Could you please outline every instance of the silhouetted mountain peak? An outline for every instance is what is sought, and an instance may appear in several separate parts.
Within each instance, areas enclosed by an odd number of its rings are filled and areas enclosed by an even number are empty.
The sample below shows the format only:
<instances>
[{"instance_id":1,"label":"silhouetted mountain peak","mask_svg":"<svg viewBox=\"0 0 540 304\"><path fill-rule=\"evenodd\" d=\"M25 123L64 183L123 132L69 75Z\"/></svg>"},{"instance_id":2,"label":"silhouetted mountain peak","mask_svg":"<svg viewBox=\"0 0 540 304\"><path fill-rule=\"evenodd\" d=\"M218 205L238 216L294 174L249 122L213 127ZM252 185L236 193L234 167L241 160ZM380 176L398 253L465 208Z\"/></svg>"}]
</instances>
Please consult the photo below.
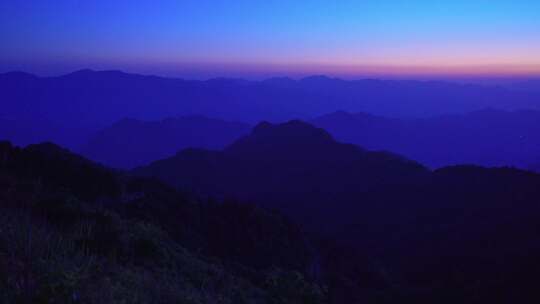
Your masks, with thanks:
<instances>
[{"instance_id":1,"label":"silhouetted mountain peak","mask_svg":"<svg viewBox=\"0 0 540 304\"><path fill-rule=\"evenodd\" d=\"M294 82L295 80L289 77L274 77L266 79L265 78L264 82Z\"/></svg>"},{"instance_id":2,"label":"silhouetted mountain peak","mask_svg":"<svg viewBox=\"0 0 540 304\"><path fill-rule=\"evenodd\" d=\"M45 155L62 154L71 153L66 149L61 147L54 143L50 142L43 142L43 143L28 145L25 149L29 151L32 151L39 152Z\"/></svg>"},{"instance_id":3,"label":"silhouetted mountain peak","mask_svg":"<svg viewBox=\"0 0 540 304\"><path fill-rule=\"evenodd\" d=\"M81 69L67 74L60 77L66 77L70 78L77 77L88 77L95 74L100 73L96 71L91 69Z\"/></svg>"},{"instance_id":4,"label":"silhouetted mountain peak","mask_svg":"<svg viewBox=\"0 0 540 304\"><path fill-rule=\"evenodd\" d=\"M295 80L291 78L287 77L274 77L272 78L266 79L262 81L264 84L281 87L288 87L295 86L298 82Z\"/></svg>"},{"instance_id":5,"label":"silhouetted mountain peak","mask_svg":"<svg viewBox=\"0 0 540 304\"><path fill-rule=\"evenodd\" d=\"M235 78L217 77L218 78L213 78L206 81L207 84L212 84L217 85L228 86L243 85L250 84L250 81L239 78Z\"/></svg>"},{"instance_id":6,"label":"silhouetted mountain peak","mask_svg":"<svg viewBox=\"0 0 540 304\"><path fill-rule=\"evenodd\" d=\"M124 78L128 78L141 77L140 75L134 74L129 74L119 70L108 70L98 71L90 69L83 69L65 75L60 77L75 80L85 80L89 79L106 80L114 79L115 80ZM143 77L149 77L148 75Z\"/></svg>"},{"instance_id":7,"label":"silhouetted mountain peak","mask_svg":"<svg viewBox=\"0 0 540 304\"><path fill-rule=\"evenodd\" d=\"M253 132L264 132L269 129L273 128L273 124L269 122L265 121L258 123L253 129Z\"/></svg>"},{"instance_id":8,"label":"silhouetted mountain peak","mask_svg":"<svg viewBox=\"0 0 540 304\"><path fill-rule=\"evenodd\" d=\"M262 122L257 125L249 136L255 138L267 138L288 140L290 139L301 142L334 142L334 140L330 134L323 129L315 127L312 125L299 120L292 120L288 122L279 124L272 124L268 122Z\"/></svg>"},{"instance_id":9,"label":"silhouetted mountain peak","mask_svg":"<svg viewBox=\"0 0 540 304\"><path fill-rule=\"evenodd\" d=\"M53 161L69 163L76 164L85 165L93 167L100 167L102 166L89 160L73 152L54 143L50 142L44 142L42 143L29 145L23 150L33 155L38 155L42 157L48 161Z\"/></svg>"},{"instance_id":10,"label":"silhouetted mountain peak","mask_svg":"<svg viewBox=\"0 0 540 304\"><path fill-rule=\"evenodd\" d=\"M241 138L225 149L225 152L230 155L235 155L247 159L272 160L303 161L310 160L314 161L318 160L347 159L355 158L359 156L363 150L359 147L336 142L331 135L324 130L298 120L295 120L280 124L273 124L266 122L261 123L254 128L251 134Z\"/></svg>"},{"instance_id":11,"label":"silhouetted mountain peak","mask_svg":"<svg viewBox=\"0 0 540 304\"><path fill-rule=\"evenodd\" d=\"M85 69L82 69L75 71L69 74L73 75L80 74L85 74L96 73L96 71L91 69L87 69L89 68Z\"/></svg>"},{"instance_id":12,"label":"silhouetted mountain peak","mask_svg":"<svg viewBox=\"0 0 540 304\"><path fill-rule=\"evenodd\" d=\"M325 75L312 75L314 76L309 76L301 79L301 81L306 82L314 82L327 81L331 81L340 80L337 78L332 78Z\"/></svg>"}]
</instances>

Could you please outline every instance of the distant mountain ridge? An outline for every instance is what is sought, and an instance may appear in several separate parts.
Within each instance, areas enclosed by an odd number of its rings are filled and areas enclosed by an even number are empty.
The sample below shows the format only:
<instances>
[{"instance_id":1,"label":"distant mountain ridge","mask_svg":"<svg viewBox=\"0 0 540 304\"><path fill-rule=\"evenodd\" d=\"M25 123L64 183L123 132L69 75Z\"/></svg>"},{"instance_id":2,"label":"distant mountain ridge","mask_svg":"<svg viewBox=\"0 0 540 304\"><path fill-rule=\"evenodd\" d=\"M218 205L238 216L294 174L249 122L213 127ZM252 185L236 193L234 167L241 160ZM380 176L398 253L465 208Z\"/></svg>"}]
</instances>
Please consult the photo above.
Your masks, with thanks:
<instances>
[{"instance_id":1,"label":"distant mountain ridge","mask_svg":"<svg viewBox=\"0 0 540 304\"><path fill-rule=\"evenodd\" d=\"M187 115L200 114L221 119L241 121L252 123L264 120L281 121L298 118L305 119L342 109L352 112L365 112L393 117L410 116L420 117L440 114L469 112L487 107L506 109L531 108L540 109L539 92L512 90L494 86L468 85L431 81L369 80L348 81L324 76L313 76L298 80L276 78L263 81L252 81L222 78L205 81L197 81L130 74L119 71L102 71L82 70L58 77L38 77L21 72L0 74L0 98L4 101L0 116L30 121L37 118L68 125L101 128L125 117L146 120L155 120L174 115Z\"/></svg>"},{"instance_id":2,"label":"distant mountain ridge","mask_svg":"<svg viewBox=\"0 0 540 304\"><path fill-rule=\"evenodd\" d=\"M171 156L181 149L188 148L198 148L221 149L249 131L249 125L235 122L229 122L217 119L212 119L202 116L181 116L157 121L143 121L135 119L123 119L100 131L85 144L82 149L82 154L89 158L113 167L124 168L132 168L146 164L155 160Z\"/></svg>"},{"instance_id":3,"label":"distant mountain ridge","mask_svg":"<svg viewBox=\"0 0 540 304\"><path fill-rule=\"evenodd\" d=\"M355 144L371 150L391 151L405 156L433 168L461 164L473 164L487 166L512 166L527 169L537 163L540 148L540 111L530 110L505 111L486 108L465 114L445 115L414 119L390 118L364 113L351 113L339 111L318 117L309 122L326 130L340 141ZM123 119L100 131L83 145L75 149L90 158L116 168L131 168L147 164L153 161L173 155L178 151L185 148L202 148L214 150L223 148L248 132L250 126L244 123L225 121L198 115L192 115L153 121L143 121L135 119ZM0 125L6 134L14 134L20 138L40 138L40 129L25 130L26 124L20 122L0 120ZM57 134L61 134L61 129L56 127Z\"/></svg>"},{"instance_id":4,"label":"distant mountain ridge","mask_svg":"<svg viewBox=\"0 0 540 304\"><path fill-rule=\"evenodd\" d=\"M517 166L523 168L527 168L537 160L540 153L540 111L529 110L511 111L505 111L490 109L486 109L459 115L448 115L417 119L403 119L389 118L362 113L353 114L342 111L322 116L309 121L317 126L325 129L341 141L357 144L370 149L380 149L393 151L432 167L437 167L467 163L488 166Z\"/></svg>"}]
</instances>

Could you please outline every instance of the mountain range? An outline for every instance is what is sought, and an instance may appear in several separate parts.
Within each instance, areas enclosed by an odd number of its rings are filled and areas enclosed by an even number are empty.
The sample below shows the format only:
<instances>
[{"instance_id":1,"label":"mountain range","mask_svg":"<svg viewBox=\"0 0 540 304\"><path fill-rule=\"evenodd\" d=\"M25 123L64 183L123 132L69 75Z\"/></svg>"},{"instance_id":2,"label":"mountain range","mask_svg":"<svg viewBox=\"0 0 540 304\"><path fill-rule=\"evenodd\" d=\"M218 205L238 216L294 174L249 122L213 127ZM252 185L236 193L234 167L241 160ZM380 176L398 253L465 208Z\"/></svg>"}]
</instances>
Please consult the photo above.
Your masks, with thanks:
<instances>
[{"instance_id":1,"label":"mountain range","mask_svg":"<svg viewBox=\"0 0 540 304\"><path fill-rule=\"evenodd\" d=\"M52 144L33 145L23 149L0 143L0 205L5 216L0 216L0 270L0 281L5 273L22 282L4 293L4 297L23 295L51 297L51 288L63 288L68 294L105 300L109 293L124 297L131 295L164 303L185 298L187 293L196 304L219 298L228 303L236 303L239 297L255 303L335 303L378 302L385 303L506 303L513 300L524 302L538 297L534 280L540 273L538 238L537 234L540 210L540 174L509 168L486 168L475 166L455 166L431 170L418 163L389 152L374 152L355 145L340 143L324 130L298 120L281 124L259 123L252 131L221 150L185 149L173 156L127 172L109 169ZM77 273L75 286L54 271L70 272L76 263L95 263ZM27 272L35 273L36 281L24 281ZM106 285L107 278L117 282L115 286ZM28 235L36 236L29 247ZM16 233L31 228L32 233Z\"/></svg>"},{"instance_id":2,"label":"mountain range","mask_svg":"<svg viewBox=\"0 0 540 304\"><path fill-rule=\"evenodd\" d=\"M261 123L254 127L252 133L239 139L221 151L194 149L188 149L178 152L175 156L154 162L149 165L135 169L134 174L159 178L176 187L218 197L226 197L230 196L243 201L253 201L272 208L276 208L285 213L313 227L325 227L334 217L329 215L341 209L343 204L354 203L352 199L363 193L397 184L407 184L411 181L421 180L429 171L419 164L390 153L380 152L371 152L354 145L338 143L325 131L300 121L291 121L286 123L275 125L265 122Z\"/></svg>"},{"instance_id":3,"label":"mountain range","mask_svg":"<svg viewBox=\"0 0 540 304\"><path fill-rule=\"evenodd\" d=\"M118 71L101 71L83 70L56 77L40 77L22 72L0 73L0 98L3 102L0 118L24 122L34 129L46 129L50 125L57 125L66 131L60 143L72 147L76 133L69 130L90 130L90 134L126 117L142 120L160 120L165 117L203 114L210 117L253 124L262 120L279 121L294 119L307 119L340 110L352 112L363 112L392 117L423 117L441 114L469 112L489 107L511 110L526 108L538 109L540 92L532 90L514 90L499 86L468 85L446 82L382 80L363 80L351 81L321 76L313 76L298 80L286 78L276 78L260 81L252 81L223 78L199 81L130 74Z\"/></svg>"},{"instance_id":4,"label":"mountain range","mask_svg":"<svg viewBox=\"0 0 540 304\"><path fill-rule=\"evenodd\" d=\"M540 112L532 110L506 111L491 109L484 109L465 114L457 115L448 115L414 119L402 119L381 117L364 113L349 113L341 111L319 117L309 122L326 130L341 141L357 144L372 150L386 150L395 152L434 168L451 165L464 164L473 164L487 166L512 166L527 168L532 164L537 162L540 154Z\"/></svg>"},{"instance_id":5,"label":"mountain range","mask_svg":"<svg viewBox=\"0 0 540 304\"><path fill-rule=\"evenodd\" d=\"M91 159L112 167L125 168L131 168L144 165L156 160L173 155L178 151L185 148L202 148L217 149L222 148L241 136L247 134L250 128L247 124L223 121L216 119L211 119L201 116L185 116L153 121L144 121L133 119L123 119L100 131L81 147L81 153Z\"/></svg>"},{"instance_id":6,"label":"mountain range","mask_svg":"<svg viewBox=\"0 0 540 304\"><path fill-rule=\"evenodd\" d=\"M356 146L337 142L325 131L300 121L293 121L281 124L260 123L250 134L238 140L221 151L187 149L171 157L134 170L135 175L155 177L181 190L191 189L200 195L236 199L283 212L311 232L344 242L397 271L406 289L419 291L418 297L428 299L426 303L449 303L474 301L472 295L484 302L503 303L509 299L531 297L533 291L527 283L540 268L533 257L540 253L536 234L540 211L540 175L511 168L486 168L475 166L451 166L432 171L417 163L387 152L372 152ZM448 299L442 294L453 294ZM515 272L518 278L509 274Z\"/></svg>"},{"instance_id":7,"label":"mountain range","mask_svg":"<svg viewBox=\"0 0 540 304\"><path fill-rule=\"evenodd\" d=\"M532 110L509 111L485 109L469 113L412 119L390 118L363 113L351 113L340 111L318 117L308 122L326 130L339 141L352 143L373 151L392 151L419 162L431 168L462 164L472 164L486 166L509 166L530 169L538 162L540 151L540 112ZM221 149L247 133L250 127L248 124L207 118L200 116L186 116L154 121L144 121L133 119L123 119L93 135L81 148L74 149L87 157L112 167L127 169L147 164L153 161L171 156L183 148Z\"/></svg>"},{"instance_id":8,"label":"mountain range","mask_svg":"<svg viewBox=\"0 0 540 304\"><path fill-rule=\"evenodd\" d=\"M225 79L194 81L128 74L121 72L84 70L60 77L38 77L23 73L0 74L0 137L15 141L0 143L0 303L113 303L121 300L130 303L335 303L538 303L536 280L539 274L540 175L534 172L540 156L538 94L531 82L524 88L415 81L345 80L316 76L301 79L277 78L260 81ZM48 143L30 144L50 139L61 144Z\"/></svg>"}]
</instances>

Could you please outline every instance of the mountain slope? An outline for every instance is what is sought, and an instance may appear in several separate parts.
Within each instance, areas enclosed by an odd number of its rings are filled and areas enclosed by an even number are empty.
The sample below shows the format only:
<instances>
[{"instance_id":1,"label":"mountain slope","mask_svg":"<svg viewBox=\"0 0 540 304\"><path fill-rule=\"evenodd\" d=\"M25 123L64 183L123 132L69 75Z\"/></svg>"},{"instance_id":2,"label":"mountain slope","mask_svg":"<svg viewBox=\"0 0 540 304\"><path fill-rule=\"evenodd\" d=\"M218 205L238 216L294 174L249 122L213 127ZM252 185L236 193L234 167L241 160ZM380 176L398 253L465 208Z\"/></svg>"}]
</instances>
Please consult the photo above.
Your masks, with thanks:
<instances>
[{"instance_id":1,"label":"mountain slope","mask_svg":"<svg viewBox=\"0 0 540 304\"><path fill-rule=\"evenodd\" d=\"M288 214L311 230L353 246L388 269L388 279L410 295L413 303L471 303L484 302L503 303L516 299L523 300L537 298L535 288L530 284L540 272L540 266L536 258L540 253L537 234L540 215L540 174L508 168L486 168L474 166L456 166L430 171L416 163L388 153L372 152L350 145L337 143L324 131L298 121L293 121L282 125L259 124L252 133L221 151L185 150L172 157L135 170L136 174L155 176L179 188L195 189L204 194L230 196L280 210Z\"/></svg>"},{"instance_id":2,"label":"mountain slope","mask_svg":"<svg viewBox=\"0 0 540 304\"><path fill-rule=\"evenodd\" d=\"M192 149L181 151L173 157L155 162L145 167L138 168L134 172L141 175L158 177L176 186L219 196L232 196L248 201L252 200L267 206L279 209L309 225L323 227L332 222L328 214L337 211L340 205L347 203L357 194L395 184L405 184L414 183L430 173L420 165L390 153L366 151L356 146L338 143L325 131L299 121L291 121L287 123L276 125L262 123L255 127L250 135L245 136L221 151L208 151Z\"/></svg>"},{"instance_id":3,"label":"mountain slope","mask_svg":"<svg viewBox=\"0 0 540 304\"><path fill-rule=\"evenodd\" d=\"M178 151L187 147L218 149L232 142L237 138L247 133L249 129L248 125L240 123L228 122L215 119L211 119L201 116L186 116L175 118L170 118L159 121L141 121L134 119L124 119L102 130L91 139L82 149L82 154L89 158L113 167L130 168L143 165L155 160L164 158L173 155Z\"/></svg>"},{"instance_id":4,"label":"mountain slope","mask_svg":"<svg viewBox=\"0 0 540 304\"><path fill-rule=\"evenodd\" d=\"M0 302L71 303L73 298L85 303L115 303L120 299L135 303L332 303L376 301L383 298L400 298L399 294L384 278L377 267L351 247L341 245L331 240L320 241L312 235L307 235L296 225L281 214L252 205L240 204L231 200L221 201L205 200L185 192L180 192L156 180L135 177L103 167L51 143L35 145L25 148L14 147L8 142L0 142L0 298Z\"/></svg>"},{"instance_id":5,"label":"mountain slope","mask_svg":"<svg viewBox=\"0 0 540 304\"><path fill-rule=\"evenodd\" d=\"M320 286L306 279L311 252L301 231L284 217L255 207L232 203L207 204L185 196L156 181L130 177L95 164L53 144L40 144L21 149L2 141L0 148L0 302L51 303L115 303L119 300L134 303L236 303L244 301L256 303L300 303L325 303L325 295Z\"/></svg>"},{"instance_id":6,"label":"mountain slope","mask_svg":"<svg viewBox=\"0 0 540 304\"><path fill-rule=\"evenodd\" d=\"M419 119L393 119L361 113L355 114L344 112L337 112L319 117L311 121L314 125L326 129L339 140L360 145L370 149L380 149L393 151L432 167L437 167L467 163L488 166L515 166L526 168L535 161L540 153L540 111L517 111L511 112L487 109L462 115L450 115Z\"/></svg>"}]
</instances>

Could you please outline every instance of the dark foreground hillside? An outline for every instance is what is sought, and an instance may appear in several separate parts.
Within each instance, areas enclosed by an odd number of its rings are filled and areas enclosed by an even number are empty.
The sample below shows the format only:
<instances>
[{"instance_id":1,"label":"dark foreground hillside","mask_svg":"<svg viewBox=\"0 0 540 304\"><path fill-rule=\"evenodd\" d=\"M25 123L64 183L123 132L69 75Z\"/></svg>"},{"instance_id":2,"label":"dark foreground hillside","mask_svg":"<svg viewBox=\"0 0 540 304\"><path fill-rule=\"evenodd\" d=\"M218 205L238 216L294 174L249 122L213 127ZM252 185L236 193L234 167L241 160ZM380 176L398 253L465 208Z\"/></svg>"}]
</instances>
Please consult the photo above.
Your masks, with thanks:
<instances>
[{"instance_id":1,"label":"dark foreground hillside","mask_svg":"<svg viewBox=\"0 0 540 304\"><path fill-rule=\"evenodd\" d=\"M282 215L250 205L240 204L230 201L221 202L201 200L191 195L179 192L155 180L134 177L102 167L52 144L40 144L21 149L2 141L0 151L0 303L354 303L368 301L389 301L401 296L382 276L376 266L364 256L342 245L309 237Z\"/></svg>"},{"instance_id":2,"label":"dark foreground hillside","mask_svg":"<svg viewBox=\"0 0 540 304\"><path fill-rule=\"evenodd\" d=\"M282 217L253 207L230 204L200 204L156 182L129 178L93 164L51 144L38 145L19 150L3 142L0 152L1 183L0 204L2 211L0 218L0 285L1 303L278 303L320 303L324 301L324 288L307 280L302 274L309 260L309 253L300 231ZM243 231L237 228L241 222Z\"/></svg>"}]
</instances>

